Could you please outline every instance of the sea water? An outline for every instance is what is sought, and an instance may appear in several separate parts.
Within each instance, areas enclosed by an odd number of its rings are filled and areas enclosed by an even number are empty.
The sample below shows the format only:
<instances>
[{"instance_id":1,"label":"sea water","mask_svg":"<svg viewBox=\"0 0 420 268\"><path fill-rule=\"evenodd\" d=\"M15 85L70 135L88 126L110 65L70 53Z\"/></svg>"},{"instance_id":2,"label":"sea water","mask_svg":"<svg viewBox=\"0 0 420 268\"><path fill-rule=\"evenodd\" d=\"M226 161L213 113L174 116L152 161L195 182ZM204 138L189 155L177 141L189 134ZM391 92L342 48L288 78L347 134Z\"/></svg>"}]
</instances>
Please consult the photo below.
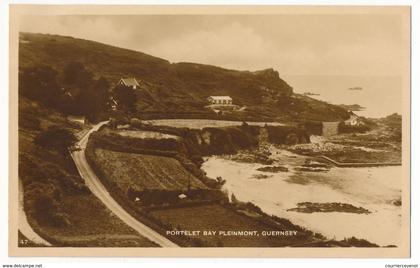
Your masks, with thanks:
<instances>
[{"instance_id":1,"label":"sea water","mask_svg":"<svg viewBox=\"0 0 420 268\"><path fill-rule=\"evenodd\" d=\"M279 150L276 154L279 163L289 168L288 172L271 173L258 171L262 164L237 162L224 157L216 156L208 157L202 167L209 177L214 178L220 176L226 180L224 187L230 194L234 194L237 199L244 202L251 202L258 206L266 213L289 219L293 223L322 234L328 238L340 240L346 238L354 237L367 240L380 246L395 245L400 245L401 235L401 208L396 201L401 200L401 187L402 171L401 166L353 168L332 168L327 172L307 172L295 171L294 167L299 164L300 157L287 151ZM369 210L371 214L361 214L342 212L323 212L305 213L287 210L296 207L299 202L327 203L336 202L350 204L357 207L362 207ZM257 179L256 175L268 175L266 179Z\"/></svg>"}]
</instances>

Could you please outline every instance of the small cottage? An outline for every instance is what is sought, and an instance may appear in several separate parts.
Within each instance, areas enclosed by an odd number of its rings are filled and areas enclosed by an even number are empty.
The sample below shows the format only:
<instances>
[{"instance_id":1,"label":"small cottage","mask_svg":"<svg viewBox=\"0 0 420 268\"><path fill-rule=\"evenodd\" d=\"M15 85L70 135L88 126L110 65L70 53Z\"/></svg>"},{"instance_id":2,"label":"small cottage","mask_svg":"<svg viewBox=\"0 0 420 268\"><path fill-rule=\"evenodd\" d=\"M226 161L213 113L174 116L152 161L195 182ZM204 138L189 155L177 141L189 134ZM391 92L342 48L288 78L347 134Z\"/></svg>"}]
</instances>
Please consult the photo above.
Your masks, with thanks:
<instances>
[{"instance_id":1,"label":"small cottage","mask_svg":"<svg viewBox=\"0 0 420 268\"><path fill-rule=\"evenodd\" d=\"M352 113L350 116L350 118L344 121L345 125L352 126L359 126L365 124L362 121L356 114Z\"/></svg>"},{"instance_id":2,"label":"small cottage","mask_svg":"<svg viewBox=\"0 0 420 268\"><path fill-rule=\"evenodd\" d=\"M121 85L133 88L133 89L137 89L139 86L139 85L138 81L134 78L121 78L117 84L120 85Z\"/></svg>"},{"instance_id":3,"label":"small cottage","mask_svg":"<svg viewBox=\"0 0 420 268\"><path fill-rule=\"evenodd\" d=\"M229 96L209 96L207 99L208 102L212 105L232 105L232 98Z\"/></svg>"}]
</instances>

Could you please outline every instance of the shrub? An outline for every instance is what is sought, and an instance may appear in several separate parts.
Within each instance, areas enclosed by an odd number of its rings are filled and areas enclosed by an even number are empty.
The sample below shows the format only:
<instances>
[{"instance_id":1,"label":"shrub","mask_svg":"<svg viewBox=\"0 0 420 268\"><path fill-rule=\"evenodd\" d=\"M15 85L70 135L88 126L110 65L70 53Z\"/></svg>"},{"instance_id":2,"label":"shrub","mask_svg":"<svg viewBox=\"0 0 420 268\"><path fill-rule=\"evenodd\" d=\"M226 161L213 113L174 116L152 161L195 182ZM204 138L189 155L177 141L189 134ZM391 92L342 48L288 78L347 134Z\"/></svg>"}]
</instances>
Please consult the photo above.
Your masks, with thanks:
<instances>
[{"instance_id":1,"label":"shrub","mask_svg":"<svg viewBox=\"0 0 420 268\"><path fill-rule=\"evenodd\" d=\"M55 213L51 213L49 216L50 223L54 226L59 227L66 227L70 225L71 224L67 214L62 212L57 212Z\"/></svg>"},{"instance_id":2,"label":"shrub","mask_svg":"<svg viewBox=\"0 0 420 268\"><path fill-rule=\"evenodd\" d=\"M347 125L343 122L340 122L338 125L338 133L362 133L366 132L370 130L370 127L365 125L357 125L355 126Z\"/></svg>"},{"instance_id":3,"label":"shrub","mask_svg":"<svg viewBox=\"0 0 420 268\"><path fill-rule=\"evenodd\" d=\"M47 130L41 132L35 137L34 142L36 144L43 147L61 152L66 152L67 148L77 141L75 137L69 130L62 128L53 126L48 128Z\"/></svg>"},{"instance_id":4,"label":"shrub","mask_svg":"<svg viewBox=\"0 0 420 268\"><path fill-rule=\"evenodd\" d=\"M140 119L136 118L131 118L130 121L130 126L136 128L138 128L142 126L142 121Z\"/></svg>"},{"instance_id":5,"label":"shrub","mask_svg":"<svg viewBox=\"0 0 420 268\"><path fill-rule=\"evenodd\" d=\"M304 130L295 127L287 126L269 126L267 127L268 135L268 139L270 143L279 144L289 144L304 143L308 143L309 141L309 137L308 133Z\"/></svg>"},{"instance_id":6,"label":"shrub","mask_svg":"<svg viewBox=\"0 0 420 268\"><path fill-rule=\"evenodd\" d=\"M40 193L35 199L33 202L33 207L36 213L41 216L44 216L50 213L51 211L56 209L56 203L53 197L46 193Z\"/></svg>"},{"instance_id":7,"label":"shrub","mask_svg":"<svg viewBox=\"0 0 420 268\"><path fill-rule=\"evenodd\" d=\"M19 163L18 168L19 178L22 179L24 185L31 184L29 183L36 182L45 182L47 179L44 172L43 171L40 167L39 163L35 160L33 156L27 155L29 154L20 153L19 158Z\"/></svg>"},{"instance_id":8,"label":"shrub","mask_svg":"<svg viewBox=\"0 0 420 268\"><path fill-rule=\"evenodd\" d=\"M239 127L213 128L204 128L201 133L201 135L208 135L210 138L210 144L206 144L201 146L202 153L206 155L211 154L232 154L236 153L239 149L248 149L256 147L258 144L258 138L259 132L257 127L245 126Z\"/></svg>"},{"instance_id":9,"label":"shrub","mask_svg":"<svg viewBox=\"0 0 420 268\"><path fill-rule=\"evenodd\" d=\"M152 154L164 156L174 156L182 150L182 146L177 140L173 139L143 139L128 137L123 137L119 135L115 134L93 133L89 139L94 141L96 147L112 150L124 152L135 153Z\"/></svg>"},{"instance_id":10,"label":"shrub","mask_svg":"<svg viewBox=\"0 0 420 268\"><path fill-rule=\"evenodd\" d=\"M44 163L39 166L45 178L54 180L58 181L62 179L62 178L66 176L66 174L61 168L56 165L49 163Z\"/></svg>"},{"instance_id":11,"label":"shrub","mask_svg":"<svg viewBox=\"0 0 420 268\"><path fill-rule=\"evenodd\" d=\"M86 194L90 192L86 185L85 184L84 180L78 176L68 175L60 178L60 184L62 188L66 193L73 194Z\"/></svg>"},{"instance_id":12,"label":"shrub","mask_svg":"<svg viewBox=\"0 0 420 268\"><path fill-rule=\"evenodd\" d=\"M305 122L300 124L301 127L306 130L306 132L310 135L318 135L318 136L322 135L322 131L323 127L322 122L318 121L307 121Z\"/></svg>"},{"instance_id":13,"label":"shrub","mask_svg":"<svg viewBox=\"0 0 420 268\"><path fill-rule=\"evenodd\" d=\"M139 190L134 187L130 187L127 193L127 197L131 200L134 200L137 196L140 200L140 203L145 206L158 205L183 205L187 206L197 202L198 201L202 202L204 201L208 202L211 201L213 202L228 201L228 197L224 193L219 190L209 189L196 189L174 190L169 191L167 190L160 190L156 189L150 190ZM180 194L184 194L187 196L185 200L178 199Z\"/></svg>"},{"instance_id":14,"label":"shrub","mask_svg":"<svg viewBox=\"0 0 420 268\"><path fill-rule=\"evenodd\" d=\"M40 125L41 123L39 119L32 115L27 113L19 113L19 123L18 121L19 127L32 130L40 130Z\"/></svg>"}]
</instances>

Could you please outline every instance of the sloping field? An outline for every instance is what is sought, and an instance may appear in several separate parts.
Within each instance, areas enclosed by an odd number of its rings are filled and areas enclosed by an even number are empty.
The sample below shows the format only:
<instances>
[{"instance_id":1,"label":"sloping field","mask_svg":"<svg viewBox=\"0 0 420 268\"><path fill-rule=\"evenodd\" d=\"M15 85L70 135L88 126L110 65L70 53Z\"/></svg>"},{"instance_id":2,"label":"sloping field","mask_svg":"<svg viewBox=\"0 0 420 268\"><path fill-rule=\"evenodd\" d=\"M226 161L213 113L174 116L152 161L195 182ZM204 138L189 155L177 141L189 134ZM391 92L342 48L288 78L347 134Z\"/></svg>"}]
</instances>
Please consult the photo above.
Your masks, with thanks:
<instances>
[{"instance_id":1,"label":"sloping field","mask_svg":"<svg viewBox=\"0 0 420 268\"><path fill-rule=\"evenodd\" d=\"M189 184L191 189L206 189L206 186L199 180L187 171L176 159L168 157L119 152L97 148L95 151L95 161L98 166L104 173L109 180L117 184L123 193L127 193L130 186L134 187L138 190L152 189L163 190L186 190Z\"/></svg>"},{"instance_id":2,"label":"sloping field","mask_svg":"<svg viewBox=\"0 0 420 268\"><path fill-rule=\"evenodd\" d=\"M141 236L134 230L125 224L101 203L94 195L84 196L80 196L65 197L62 201L62 207L64 212L70 216L71 224L65 228L49 226L41 221L42 227L37 228L55 244L63 246L70 246L79 247L83 246L94 247L156 247L158 245L146 238Z\"/></svg>"}]
</instances>

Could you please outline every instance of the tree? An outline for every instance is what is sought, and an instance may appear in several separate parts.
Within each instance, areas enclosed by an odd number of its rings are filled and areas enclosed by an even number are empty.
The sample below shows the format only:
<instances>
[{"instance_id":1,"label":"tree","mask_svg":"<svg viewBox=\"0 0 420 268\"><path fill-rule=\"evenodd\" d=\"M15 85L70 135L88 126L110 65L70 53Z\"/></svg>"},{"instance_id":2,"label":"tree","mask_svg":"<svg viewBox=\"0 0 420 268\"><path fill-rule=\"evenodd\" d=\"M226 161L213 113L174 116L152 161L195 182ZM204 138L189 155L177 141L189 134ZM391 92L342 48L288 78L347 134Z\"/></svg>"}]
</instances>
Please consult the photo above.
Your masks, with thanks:
<instances>
[{"instance_id":1,"label":"tree","mask_svg":"<svg viewBox=\"0 0 420 268\"><path fill-rule=\"evenodd\" d=\"M69 62L64 69L63 75L64 77L64 81L68 87L73 88L76 93L74 97L74 112L87 116L89 119L94 120L102 113L106 111L109 98L109 82L104 77L100 77L98 80L94 80L91 72L80 62Z\"/></svg>"},{"instance_id":2,"label":"tree","mask_svg":"<svg viewBox=\"0 0 420 268\"><path fill-rule=\"evenodd\" d=\"M57 82L57 76L58 72L49 66L45 65L41 65L36 67L28 68L22 71L19 75L19 93L26 97L40 102L50 107L56 108L60 106L59 103L60 98L63 96L63 93Z\"/></svg>"},{"instance_id":3,"label":"tree","mask_svg":"<svg viewBox=\"0 0 420 268\"><path fill-rule=\"evenodd\" d=\"M93 77L92 73L86 69L82 62L70 62L65 66L64 71L64 82L69 85L72 85L77 86L81 89L89 87L92 83Z\"/></svg>"},{"instance_id":4,"label":"tree","mask_svg":"<svg viewBox=\"0 0 420 268\"><path fill-rule=\"evenodd\" d=\"M75 137L69 130L63 128L55 127L51 127L46 130L40 133L35 137L34 142L36 144L43 147L55 150L62 153L66 151L68 147L75 143L77 139Z\"/></svg>"},{"instance_id":5,"label":"tree","mask_svg":"<svg viewBox=\"0 0 420 268\"><path fill-rule=\"evenodd\" d=\"M113 89L114 99L117 101L119 109L129 112L135 112L136 98L135 92L133 88L126 86L122 85L118 85Z\"/></svg>"},{"instance_id":6,"label":"tree","mask_svg":"<svg viewBox=\"0 0 420 268\"><path fill-rule=\"evenodd\" d=\"M110 86L108 81L103 77L101 77L97 80L96 80L90 90L91 90L91 95L95 99L92 99L93 113L96 117L97 116L107 110L108 106L109 98L110 100L109 90Z\"/></svg>"},{"instance_id":7,"label":"tree","mask_svg":"<svg viewBox=\"0 0 420 268\"><path fill-rule=\"evenodd\" d=\"M97 80L93 81L91 86L80 91L80 93L77 99L79 112L86 116L91 120L95 121L98 116L107 110L108 106L109 96L109 82L104 78L102 77Z\"/></svg>"}]
</instances>

